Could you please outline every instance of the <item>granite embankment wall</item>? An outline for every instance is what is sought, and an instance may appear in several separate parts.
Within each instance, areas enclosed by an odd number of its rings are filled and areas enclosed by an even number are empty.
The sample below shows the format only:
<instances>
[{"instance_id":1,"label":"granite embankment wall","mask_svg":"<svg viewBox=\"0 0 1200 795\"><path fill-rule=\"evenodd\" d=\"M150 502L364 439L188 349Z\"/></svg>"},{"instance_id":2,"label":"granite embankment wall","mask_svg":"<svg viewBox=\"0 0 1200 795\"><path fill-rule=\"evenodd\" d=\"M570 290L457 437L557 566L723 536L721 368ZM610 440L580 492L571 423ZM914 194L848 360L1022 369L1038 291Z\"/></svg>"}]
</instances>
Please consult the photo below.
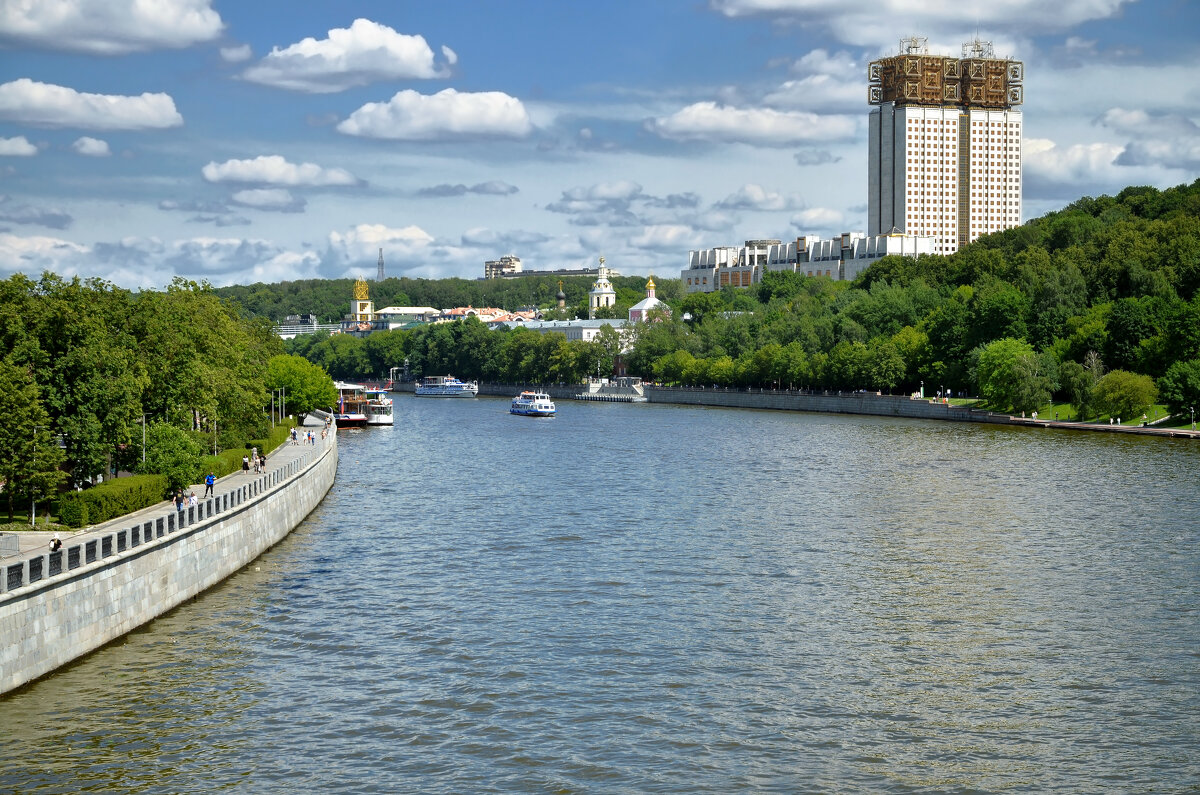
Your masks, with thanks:
<instances>
[{"instance_id":1,"label":"granite embankment wall","mask_svg":"<svg viewBox=\"0 0 1200 795\"><path fill-rule=\"evenodd\" d=\"M336 433L325 442L259 477L177 514L173 512L4 567L3 591L0 595L0 694L19 687L137 628L227 578L282 539L318 505L333 484L338 460Z\"/></svg>"},{"instance_id":2,"label":"granite embankment wall","mask_svg":"<svg viewBox=\"0 0 1200 795\"><path fill-rule=\"evenodd\" d=\"M668 387L644 385L644 393L649 402L724 407L871 415L1003 424L1013 423L1014 419L1009 415L977 410L937 402L931 399L914 399L906 395L881 395L871 392L819 392L813 393L783 390ZM568 400L585 391L587 386L581 384L562 386L548 385L479 383L479 395L510 397L525 389L547 392L553 400ZM396 384L395 391L413 392L415 383Z\"/></svg>"},{"instance_id":3,"label":"granite embankment wall","mask_svg":"<svg viewBox=\"0 0 1200 795\"><path fill-rule=\"evenodd\" d=\"M839 393L835 392L815 393L769 390L747 390L646 386L644 391L649 402L727 407L870 415L987 423L1008 424L1014 420L1007 415L975 410L925 399L855 392Z\"/></svg>"}]
</instances>

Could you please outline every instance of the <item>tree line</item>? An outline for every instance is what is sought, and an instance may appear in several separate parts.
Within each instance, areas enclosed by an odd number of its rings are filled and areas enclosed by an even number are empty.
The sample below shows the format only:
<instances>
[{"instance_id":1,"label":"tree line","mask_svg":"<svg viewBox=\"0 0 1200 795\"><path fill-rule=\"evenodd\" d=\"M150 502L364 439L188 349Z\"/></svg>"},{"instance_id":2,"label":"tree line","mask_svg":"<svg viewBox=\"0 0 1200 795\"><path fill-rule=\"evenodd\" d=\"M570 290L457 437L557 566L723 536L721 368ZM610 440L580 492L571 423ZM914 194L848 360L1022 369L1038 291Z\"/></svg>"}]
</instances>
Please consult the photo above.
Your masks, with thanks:
<instances>
[{"instance_id":1,"label":"tree line","mask_svg":"<svg viewBox=\"0 0 1200 795\"><path fill-rule=\"evenodd\" d=\"M1059 397L1087 416L1130 411L1160 400L1185 418L1200 402L1200 180L1173 188L1130 187L1115 196L1087 197L1016 228L984 237L950 256L885 257L849 283L785 272L767 272L755 287L683 295L679 280L656 280L673 313L632 328L621 346L629 373L666 383L833 389L934 390L983 396L993 408L1027 412ZM465 377L554 382L590 369L598 357L574 345L578 365L567 367L565 337L536 343L560 355L524 353L535 343L510 330L494 333L466 324L373 334L366 338L299 338L289 346L340 377L359 378L382 374L407 359L414 373L450 371ZM553 313L552 301L538 303Z\"/></svg>"},{"instance_id":2,"label":"tree line","mask_svg":"<svg viewBox=\"0 0 1200 795\"><path fill-rule=\"evenodd\" d=\"M250 319L206 286L178 279L165 291L130 292L98 279L66 280L48 272L35 282L19 273L0 283L0 479L11 518L14 501L45 500L64 487L82 486L122 470L159 473L170 467L172 484L197 482L200 455L243 446L247 440L264 438L270 426L272 392L288 388L290 409L301 411L334 403L332 380L308 361L287 355L267 319ZM181 471L176 464L179 450L192 451Z\"/></svg>"},{"instance_id":3,"label":"tree line","mask_svg":"<svg viewBox=\"0 0 1200 795\"><path fill-rule=\"evenodd\" d=\"M436 279L390 278L369 282L369 294L376 308L391 306L430 306L440 309L469 306L499 308L509 311L530 307L555 307L560 278L551 276L531 276L519 278L476 280L458 278ZM354 287L354 279L313 279L268 284L236 285L214 289L215 294L238 303L248 317L265 317L277 325L290 315L314 314L321 323L339 322L347 314ZM644 298L645 277L628 277L611 278L618 303L604 314L609 317L623 317L628 308ZM587 317L587 294L594 285L593 277L561 277L568 317ZM658 289L658 297L663 300L676 300L681 294L679 281Z\"/></svg>"}]
</instances>

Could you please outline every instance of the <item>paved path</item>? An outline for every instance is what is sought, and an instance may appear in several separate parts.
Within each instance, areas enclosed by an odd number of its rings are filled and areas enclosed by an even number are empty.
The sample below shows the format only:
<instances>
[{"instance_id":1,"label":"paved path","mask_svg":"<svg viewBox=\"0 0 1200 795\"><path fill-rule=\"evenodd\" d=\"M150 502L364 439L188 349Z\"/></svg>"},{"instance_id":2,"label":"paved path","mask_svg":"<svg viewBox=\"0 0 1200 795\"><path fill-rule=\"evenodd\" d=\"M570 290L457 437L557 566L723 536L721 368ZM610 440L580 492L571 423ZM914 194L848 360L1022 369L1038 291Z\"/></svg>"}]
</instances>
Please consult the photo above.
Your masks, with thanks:
<instances>
[{"instance_id":1,"label":"paved path","mask_svg":"<svg viewBox=\"0 0 1200 795\"><path fill-rule=\"evenodd\" d=\"M1163 427L1152 424L1148 425L1110 425L1106 423L1092 423L1072 421L1064 421L1013 417L1013 424L1053 428L1130 434L1189 438L1200 439L1200 431L1179 428Z\"/></svg>"},{"instance_id":2,"label":"paved path","mask_svg":"<svg viewBox=\"0 0 1200 795\"><path fill-rule=\"evenodd\" d=\"M58 531L64 547L131 527L171 513L175 510L171 500L166 500L130 514L120 516L106 522L72 531ZM46 531L26 531L17 533L19 540L19 551L17 555L0 558L1 563L8 565L49 551L49 543L54 534ZM267 456L267 471L278 468L312 449L311 445L300 444L292 445L289 441ZM251 471L247 473L240 471L218 478L213 493L220 495L234 490L260 476ZM324 423L311 419L309 427L317 432L316 447L320 450L325 442L320 437L320 429ZM202 499L206 489L203 483L192 485L190 490L195 492L198 498Z\"/></svg>"}]
</instances>

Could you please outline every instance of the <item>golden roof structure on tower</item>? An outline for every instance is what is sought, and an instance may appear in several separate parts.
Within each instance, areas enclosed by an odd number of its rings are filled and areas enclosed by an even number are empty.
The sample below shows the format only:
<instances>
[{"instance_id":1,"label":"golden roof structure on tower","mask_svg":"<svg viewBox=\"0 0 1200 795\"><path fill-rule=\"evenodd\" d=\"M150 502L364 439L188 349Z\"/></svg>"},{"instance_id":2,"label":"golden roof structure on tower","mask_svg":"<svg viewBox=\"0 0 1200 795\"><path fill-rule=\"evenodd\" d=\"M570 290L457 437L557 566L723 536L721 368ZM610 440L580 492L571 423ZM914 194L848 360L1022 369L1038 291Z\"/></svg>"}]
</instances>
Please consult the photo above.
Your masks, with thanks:
<instances>
[{"instance_id":1,"label":"golden roof structure on tower","mask_svg":"<svg viewBox=\"0 0 1200 795\"><path fill-rule=\"evenodd\" d=\"M1023 63L1012 59L995 57L991 43L977 39L963 45L961 58L929 54L925 38L910 37L901 40L900 54L871 62L868 66L868 103L874 105L890 102L900 105L945 106L985 109L1008 109L1023 102Z\"/></svg>"},{"instance_id":2,"label":"golden roof structure on tower","mask_svg":"<svg viewBox=\"0 0 1200 795\"><path fill-rule=\"evenodd\" d=\"M361 277L356 279L354 287L354 300L367 300L369 299L367 282Z\"/></svg>"}]
</instances>

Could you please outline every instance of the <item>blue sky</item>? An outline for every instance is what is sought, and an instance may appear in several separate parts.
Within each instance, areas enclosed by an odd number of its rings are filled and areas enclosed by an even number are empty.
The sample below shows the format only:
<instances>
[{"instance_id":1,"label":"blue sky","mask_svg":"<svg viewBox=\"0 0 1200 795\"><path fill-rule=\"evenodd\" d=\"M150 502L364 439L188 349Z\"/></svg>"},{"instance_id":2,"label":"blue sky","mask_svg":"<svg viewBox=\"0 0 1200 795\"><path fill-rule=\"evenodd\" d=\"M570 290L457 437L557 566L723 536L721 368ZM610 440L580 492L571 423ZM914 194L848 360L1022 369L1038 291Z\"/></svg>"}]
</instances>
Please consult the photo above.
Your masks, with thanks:
<instances>
[{"instance_id":1,"label":"blue sky","mask_svg":"<svg viewBox=\"0 0 1200 795\"><path fill-rule=\"evenodd\" d=\"M225 2L221 0L57 0L0 0L0 274L54 272L109 280L125 287L160 288L177 276L223 284L374 274L378 248L383 247L389 275L477 278L485 260L516 253L530 270L592 265L601 254L619 272L677 277L690 250L760 239L866 230L866 63L897 51L899 36L926 35L932 51L952 54L975 36L992 41L997 53L1025 61L1025 218L1134 183L1167 186L1195 180L1200 170L1200 4L1183 0L995 0L941 4L911 0L529 0L454 2Z\"/></svg>"}]
</instances>

